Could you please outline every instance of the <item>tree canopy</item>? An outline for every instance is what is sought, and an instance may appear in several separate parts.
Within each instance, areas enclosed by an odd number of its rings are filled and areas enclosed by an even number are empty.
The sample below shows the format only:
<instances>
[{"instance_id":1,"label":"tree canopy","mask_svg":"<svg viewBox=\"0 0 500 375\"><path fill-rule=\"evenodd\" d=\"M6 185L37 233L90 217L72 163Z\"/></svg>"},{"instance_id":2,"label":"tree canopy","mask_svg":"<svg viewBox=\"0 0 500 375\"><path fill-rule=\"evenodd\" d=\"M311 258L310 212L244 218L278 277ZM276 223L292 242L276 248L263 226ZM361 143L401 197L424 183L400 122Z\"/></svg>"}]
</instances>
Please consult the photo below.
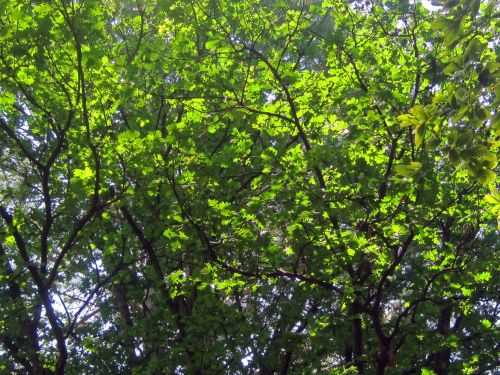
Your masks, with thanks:
<instances>
[{"instance_id":1,"label":"tree canopy","mask_svg":"<svg viewBox=\"0 0 500 375\"><path fill-rule=\"evenodd\" d=\"M496 1L448 0L424 4L405 0L160 0L0 0L0 374L492 374L499 369L499 242L500 196L496 174L499 139L500 16Z\"/></svg>"}]
</instances>

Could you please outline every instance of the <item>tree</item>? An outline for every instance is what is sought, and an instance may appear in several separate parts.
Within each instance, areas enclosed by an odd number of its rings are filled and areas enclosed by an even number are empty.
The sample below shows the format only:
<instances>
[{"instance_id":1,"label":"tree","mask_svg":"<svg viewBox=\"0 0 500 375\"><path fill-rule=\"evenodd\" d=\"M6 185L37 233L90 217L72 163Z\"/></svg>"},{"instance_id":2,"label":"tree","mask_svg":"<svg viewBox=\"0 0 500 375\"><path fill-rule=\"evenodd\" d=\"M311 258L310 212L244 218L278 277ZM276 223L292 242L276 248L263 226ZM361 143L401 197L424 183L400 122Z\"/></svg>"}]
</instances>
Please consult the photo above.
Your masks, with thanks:
<instances>
[{"instance_id":1,"label":"tree","mask_svg":"<svg viewBox=\"0 0 500 375\"><path fill-rule=\"evenodd\" d=\"M404 1L236 1L216 0L176 1L1 1L0 21L0 201L0 370L6 374L305 374L483 374L498 371L498 268L494 262L499 243L500 194L496 184L499 124L498 10L493 1L448 0L431 7Z\"/></svg>"}]
</instances>

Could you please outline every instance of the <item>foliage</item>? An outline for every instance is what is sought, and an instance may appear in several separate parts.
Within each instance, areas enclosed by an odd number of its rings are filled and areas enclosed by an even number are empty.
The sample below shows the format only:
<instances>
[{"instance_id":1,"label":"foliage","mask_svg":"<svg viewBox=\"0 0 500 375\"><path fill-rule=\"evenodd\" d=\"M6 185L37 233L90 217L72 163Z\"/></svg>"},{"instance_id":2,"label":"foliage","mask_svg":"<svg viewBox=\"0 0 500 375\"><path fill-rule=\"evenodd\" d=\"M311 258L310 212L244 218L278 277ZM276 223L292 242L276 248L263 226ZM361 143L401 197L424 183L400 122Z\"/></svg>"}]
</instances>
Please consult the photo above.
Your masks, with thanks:
<instances>
[{"instance_id":1,"label":"foliage","mask_svg":"<svg viewBox=\"0 0 500 375\"><path fill-rule=\"evenodd\" d=\"M0 0L0 10L0 374L449 374L482 374L498 370L498 267L495 260L499 246L500 193L496 184L499 124L499 15L494 1L447 0L432 7L406 1L178 0L146 1Z\"/></svg>"}]
</instances>

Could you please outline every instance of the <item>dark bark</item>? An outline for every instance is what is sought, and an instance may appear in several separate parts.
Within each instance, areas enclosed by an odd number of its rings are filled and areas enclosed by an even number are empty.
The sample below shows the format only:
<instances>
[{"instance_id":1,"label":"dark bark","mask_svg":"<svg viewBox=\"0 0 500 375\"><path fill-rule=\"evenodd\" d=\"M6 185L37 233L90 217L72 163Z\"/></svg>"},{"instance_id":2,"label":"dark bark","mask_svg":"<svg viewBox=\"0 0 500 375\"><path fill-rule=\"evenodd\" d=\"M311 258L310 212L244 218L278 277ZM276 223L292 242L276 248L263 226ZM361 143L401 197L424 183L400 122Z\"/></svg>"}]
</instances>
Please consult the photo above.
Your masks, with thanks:
<instances>
[{"instance_id":1,"label":"dark bark","mask_svg":"<svg viewBox=\"0 0 500 375\"><path fill-rule=\"evenodd\" d=\"M123 284L119 283L113 286L113 290L116 301L117 306L120 319L120 323L125 331L133 326L133 322L128 303L125 286ZM137 363L137 357L135 353L135 347L134 338L129 332L125 335L125 339L124 346L126 351L127 359L127 365L129 369L134 368Z\"/></svg>"},{"instance_id":2,"label":"dark bark","mask_svg":"<svg viewBox=\"0 0 500 375\"><path fill-rule=\"evenodd\" d=\"M148 264L152 267L159 286L160 292L167 306L173 315L179 332L178 337L178 341L183 343L184 348L189 365L189 372L195 374L202 374L202 370L198 366L195 356L195 352L189 347L189 335L186 329L184 321L186 314L186 310L183 306L183 296L172 298L168 289L165 283L165 275L163 271L155 249L153 244L145 235L142 229L127 207L123 206L120 210L148 256Z\"/></svg>"},{"instance_id":3,"label":"dark bark","mask_svg":"<svg viewBox=\"0 0 500 375\"><path fill-rule=\"evenodd\" d=\"M350 315L353 317L352 324L352 335L353 339L352 346L349 350L349 354L352 358L352 362L357 369L359 374L364 374L364 360L362 359L363 353L363 341L362 320L360 316L362 309L360 304L357 300L351 307Z\"/></svg>"},{"instance_id":4,"label":"dark bark","mask_svg":"<svg viewBox=\"0 0 500 375\"><path fill-rule=\"evenodd\" d=\"M449 347L445 347L433 353L431 357L433 364L433 371L438 375L448 375L449 371L449 365L451 353L451 349ZM437 331L445 338L449 335L450 325L452 314L452 308L451 303L442 309L438 320L438 324Z\"/></svg>"}]
</instances>

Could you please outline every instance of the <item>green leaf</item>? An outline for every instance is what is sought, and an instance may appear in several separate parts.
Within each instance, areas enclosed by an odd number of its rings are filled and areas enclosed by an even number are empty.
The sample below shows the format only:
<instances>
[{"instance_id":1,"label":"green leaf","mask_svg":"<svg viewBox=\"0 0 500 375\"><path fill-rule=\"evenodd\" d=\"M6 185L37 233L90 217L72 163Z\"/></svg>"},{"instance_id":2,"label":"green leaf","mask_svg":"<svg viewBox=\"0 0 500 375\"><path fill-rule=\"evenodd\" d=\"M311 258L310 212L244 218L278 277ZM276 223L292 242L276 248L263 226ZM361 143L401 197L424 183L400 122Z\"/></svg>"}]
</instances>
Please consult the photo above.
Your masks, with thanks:
<instances>
[{"instance_id":1,"label":"green leaf","mask_svg":"<svg viewBox=\"0 0 500 375\"><path fill-rule=\"evenodd\" d=\"M482 160L486 162L485 165L488 168L495 168L498 162L497 156L496 153L491 152L487 152L483 155L482 156Z\"/></svg>"},{"instance_id":2,"label":"green leaf","mask_svg":"<svg viewBox=\"0 0 500 375\"><path fill-rule=\"evenodd\" d=\"M410 114L404 114L397 117L400 122L402 127L412 127L417 125L418 123L418 119L414 116Z\"/></svg>"},{"instance_id":3,"label":"green leaf","mask_svg":"<svg viewBox=\"0 0 500 375\"><path fill-rule=\"evenodd\" d=\"M217 40L210 40L206 42L205 45L207 49L214 49L219 45L219 41Z\"/></svg>"},{"instance_id":4,"label":"green leaf","mask_svg":"<svg viewBox=\"0 0 500 375\"><path fill-rule=\"evenodd\" d=\"M496 175L492 170L484 168L480 168L482 169L477 170L476 175L478 182L485 186L487 186L496 179Z\"/></svg>"},{"instance_id":5,"label":"green leaf","mask_svg":"<svg viewBox=\"0 0 500 375\"><path fill-rule=\"evenodd\" d=\"M455 166L457 166L460 164L461 160L460 155L455 149L451 149L449 152L448 156L451 164Z\"/></svg>"},{"instance_id":6,"label":"green leaf","mask_svg":"<svg viewBox=\"0 0 500 375\"><path fill-rule=\"evenodd\" d=\"M407 165L395 165L394 168L397 174L404 177L410 177L416 174L420 170L421 164L418 162L413 162Z\"/></svg>"},{"instance_id":7,"label":"green leaf","mask_svg":"<svg viewBox=\"0 0 500 375\"><path fill-rule=\"evenodd\" d=\"M34 83L35 81L28 69L24 68L23 68L17 72L17 78L21 84L30 85Z\"/></svg>"},{"instance_id":8,"label":"green leaf","mask_svg":"<svg viewBox=\"0 0 500 375\"><path fill-rule=\"evenodd\" d=\"M420 125L416 127L415 132L415 144L416 148L419 148L422 144L424 140L425 135L426 127L425 125Z\"/></svg>"},{"instance_id":9,"label":"green leaf","mask_svg":"<svg viewBox=\"0 0 500 375\"><path fill-rule=\"evenodd\" d=\"M443 18L438 18L432 23L431 28L435 30L441 30L446 31L451 29L455 29L456 25L456 21L451 19Z\"/></svg>"},{"instance_id":10,"label":"green leaf","mask_svg":"<svg viewBox=\"0 0 500 375\"><path fill-rule=\"evenodd\" d=\"M438 375L435 372L430 369L426 368L422 368L421 371L421 375Z\"/></svg>"},{"instance_id":11,"label":"green leaf","mask_svg":"<svg viewBox=\"0 0 500 375\"><path fill-rule=\"evenodd\" d=\"M493 325L489 320L485 319L484 318L481 322L481 323L486 329L490 329Z\"/></svg>"},{"instance_id":12,"label":"green leaf","mask_svg":"<svg viewBox=\"0 0 500 375\"><path fill-rule=\"evenodd\" d=\"M452 62L446 66L443 70L443 73L450 76L454 74L457 70L461 68L456 62Z\"/></svg>"},{"instance_id":13,"label":"green leaf","mask_svg":"<svg viewBox=\"0 0 500 375\"><path fill-rule=\"evenodd\" d=\"M490 273L485 271L486 272L483 272L476 274L473 276L475 281L478 282L487 282L491 279L491 275Z\"/></svg>"},{"instance_id":14,"label":"green leaf","mask_svg":"<svg viewBox=\"0 0 500 375\"><path fill-rule=\"evenodd\" d=\"M182 217L180 215L176 214L172 216L172 219L178 222L182 222L184 221Z\"/></svg>"},{"instance_id":15,"label":"green leaf","mask_svg":"<svg viewBox=\"0 0 500 375\"><path fill-rule=\"evenodd\" d=\"M469 129L468 129L464 131L458 131L454 133L458 136L456 136L456 142L455 140L457 146L463 146L470 143L473 139L473 135L471 130Z\"/></svg>"}]
</instances>

